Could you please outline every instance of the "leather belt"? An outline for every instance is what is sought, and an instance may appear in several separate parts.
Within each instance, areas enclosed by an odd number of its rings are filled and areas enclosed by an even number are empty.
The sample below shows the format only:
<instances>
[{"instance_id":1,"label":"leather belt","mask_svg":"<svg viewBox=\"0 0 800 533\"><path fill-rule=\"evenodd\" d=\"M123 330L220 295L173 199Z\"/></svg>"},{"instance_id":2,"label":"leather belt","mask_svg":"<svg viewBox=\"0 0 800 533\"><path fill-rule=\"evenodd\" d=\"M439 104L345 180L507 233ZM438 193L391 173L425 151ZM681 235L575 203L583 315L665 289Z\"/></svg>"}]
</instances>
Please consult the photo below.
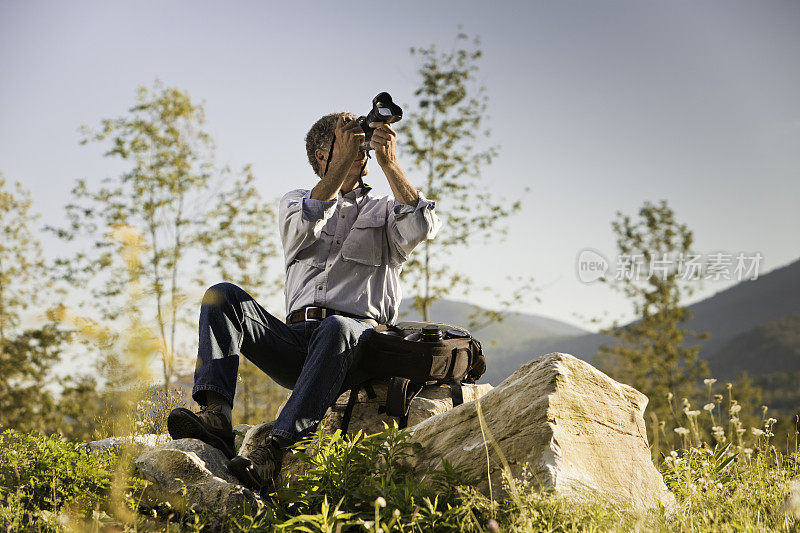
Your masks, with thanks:
<instances>
[{"instance_id":1,"label":"leather belt","mask_svg":"<svg viewBox=\"0 0 800 533\"><path fill-rule=\"evenodd\" d=\"M377 320L371 318L338 311L333 309L322 307L308 306L289 313L287 317L287 323L291 324L304 321L317 320L322 320L329 316L337 315L368 321L376 325L378 324Z\"/></svg>"}]
</instances>

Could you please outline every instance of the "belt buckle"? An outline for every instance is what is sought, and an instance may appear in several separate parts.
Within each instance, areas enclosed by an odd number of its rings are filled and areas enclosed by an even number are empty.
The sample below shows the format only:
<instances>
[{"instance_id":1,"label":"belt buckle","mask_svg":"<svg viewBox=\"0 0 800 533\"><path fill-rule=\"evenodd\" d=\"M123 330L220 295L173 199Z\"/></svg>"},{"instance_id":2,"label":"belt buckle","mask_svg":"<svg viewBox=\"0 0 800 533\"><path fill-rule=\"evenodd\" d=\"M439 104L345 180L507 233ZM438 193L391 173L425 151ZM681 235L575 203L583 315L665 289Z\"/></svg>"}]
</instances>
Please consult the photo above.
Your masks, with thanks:
<instances>
[{"instance_id":1,"label":"belt buckle","mask_svg":"<svg viewBox=\"0 0 800 533\"><path fill-rule=\"evenodd\" d=\"M304 316L303 314L304 321L317 320L321 320L327 317L327 308L319 308L310 306L304 308ZM315 308L322 310L322 318L320 319L309 318L308 315L308 310Z\"/></svg>"}]
</instances>

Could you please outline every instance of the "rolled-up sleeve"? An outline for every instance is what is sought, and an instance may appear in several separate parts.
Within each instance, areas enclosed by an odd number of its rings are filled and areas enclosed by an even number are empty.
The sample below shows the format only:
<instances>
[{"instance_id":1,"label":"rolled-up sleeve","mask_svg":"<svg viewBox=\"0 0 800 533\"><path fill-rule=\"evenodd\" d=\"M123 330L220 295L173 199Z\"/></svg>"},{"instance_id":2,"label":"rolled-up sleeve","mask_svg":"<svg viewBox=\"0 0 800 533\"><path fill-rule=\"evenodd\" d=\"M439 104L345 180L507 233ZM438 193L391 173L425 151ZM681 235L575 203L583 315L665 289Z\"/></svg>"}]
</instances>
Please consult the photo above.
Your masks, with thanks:
<instances>
[{"instance_id":1,"label":"rolled-up sleeve","mask_svg":"<svg viewBox=\"0 0 800 533\"><path fill-rule=\"evenodd\" d=\"M285 263L288 267L300 251L310 245L319 238L323 227L327 221L334 214L337 200L323 201L310 198L310 190L299 189L291 191L282 197L279 210L279 217L281 236L285 257Z\"/></svg>"},{"instance_id":2,"label":"rolled-up sleeve","mask_svg":"<svg viewBox=\"0 0 800 533\"><path fill-rule=\"evenodd\" d=\"M395 260L402 263L407 259L413 249L421 242L435 237L442 224L435 211L435 202L427 199L419 192L419 198L416 206L411 206L394 200L394 206L390 210L387 224L391 250Z\"/></svg>"}]
</instances>

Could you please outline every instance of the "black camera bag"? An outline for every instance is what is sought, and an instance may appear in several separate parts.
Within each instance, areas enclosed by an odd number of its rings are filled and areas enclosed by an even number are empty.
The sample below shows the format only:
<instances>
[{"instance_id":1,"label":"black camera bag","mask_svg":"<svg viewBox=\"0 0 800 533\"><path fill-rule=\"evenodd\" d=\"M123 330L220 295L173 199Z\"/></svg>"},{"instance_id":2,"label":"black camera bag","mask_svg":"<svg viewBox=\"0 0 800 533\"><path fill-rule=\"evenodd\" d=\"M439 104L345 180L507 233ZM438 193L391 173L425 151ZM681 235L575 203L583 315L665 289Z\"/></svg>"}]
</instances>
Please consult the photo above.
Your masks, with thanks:
<instances>
[{"instance_id":1,"label":"black camera bag","mask_svg":"<svg viewBox=\"0 0 800 533\"><path fill-rule=\"evenodd\" d=\"M359 346L361 352L357 371L350 374L340 392L350 389L350 394L341 425L342 432L346 433L360 389L364 388L371 399L376 397L370 382L377 380L388 381L387 403L378 410L399 419L399 427L407 427L409 405L426 385L449 384L454 406L464 403L461 388L462 383L474 383L485 373L486 365L480 342L464 328L441 323L408 321L392 325L377 325ZM423 326L438 326L444 337L437 341L407 340L403 337L422 333Z\"/></svg>"}]
</instances>

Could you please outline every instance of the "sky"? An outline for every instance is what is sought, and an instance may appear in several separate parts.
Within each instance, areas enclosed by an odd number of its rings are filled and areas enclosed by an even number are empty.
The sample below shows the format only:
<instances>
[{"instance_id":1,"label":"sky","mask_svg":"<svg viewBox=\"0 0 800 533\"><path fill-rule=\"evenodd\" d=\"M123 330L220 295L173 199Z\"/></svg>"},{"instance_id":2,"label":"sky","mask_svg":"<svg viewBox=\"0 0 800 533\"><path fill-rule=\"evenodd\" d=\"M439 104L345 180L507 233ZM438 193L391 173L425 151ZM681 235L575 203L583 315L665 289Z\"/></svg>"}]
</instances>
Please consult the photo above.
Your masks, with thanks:
<instances>
[{"instance_id":1,"label":"sky","mask_svg":"<svg viewBox=\"0 0 800 533\"><path fill-rule=\"evenodd\" d=\"M487 89L490 144L500 146L500 156L482 173L483 181L497 197L522 200L523 210L508 221L508 236L486 246L457 251L453 261L479 284L490 285L507 297L516 286L505 277L533 276L539 299L529 298L514 309L547 316L588 328L633 317L630 303L605 285L582 283L575 270L578 254L588 247L611 259L616 255L611 223L617 210L633 216L645 201L667 200L680 221L694 231L697 252L761 253L761 274L798 259L800 219L800 1L724 1L402 2L85 2L1 1L0 9L0 173L30 189L42 224L63 225L69 192L78 177L94 185L125 170L118 162L104 158L102 145L79 146L79 126L122 115L134 103L137 85L152 86L156 78L185 91L206 107L207 130L215 140L217 163L239 167L252 163L262 195L277 198L293 188L312 188L316 179L306 159L303 138L319 116L338 109L365 114L375 93L386 90L409 111L413 108L419 63L408 49L431 44L450 49L459 30L482 39L478 78ZM732 285L733 281L698 282L693 302ZM478 291L457 298L496 308L496 296ZM374 163L368 182L382 195L391 191ZM407 165L400 140L401 160L414 184L421 184L424 176ZM48 255L55 256L62 245L42 233ZM270 304L282 313L282 299Z\"/></svg>"}]
</instances>

